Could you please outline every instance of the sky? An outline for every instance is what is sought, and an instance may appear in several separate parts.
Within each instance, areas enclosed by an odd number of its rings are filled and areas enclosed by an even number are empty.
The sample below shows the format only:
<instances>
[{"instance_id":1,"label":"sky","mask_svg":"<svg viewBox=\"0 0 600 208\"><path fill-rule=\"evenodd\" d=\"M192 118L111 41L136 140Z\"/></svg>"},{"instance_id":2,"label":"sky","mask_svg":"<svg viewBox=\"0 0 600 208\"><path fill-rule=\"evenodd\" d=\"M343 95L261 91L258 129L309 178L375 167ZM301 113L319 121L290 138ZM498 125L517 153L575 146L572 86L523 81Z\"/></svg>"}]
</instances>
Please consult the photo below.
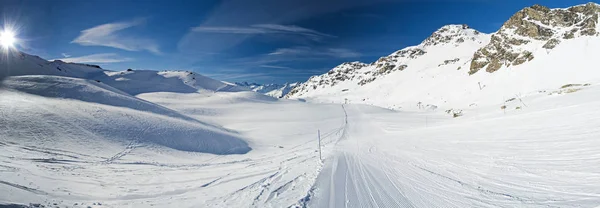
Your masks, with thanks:
<instances>
[{"instance_id":1,"label":"sky","mask_svg":"<svg viewBox=\"0 0 600 208\"><path fill-rule=\"evenodd\" d=\"M553 0L466 0L460 1L442 0L232 0L60 0L0 0L0 7L2 28L9 28L17 33L19 50L50 60L60 59L64 61L96 64L111 70L139 69L154 70L189 70L217 79L232 82L244 81L262 83L279 83L305 81L311 76L321 74L344 62L357 61L369 63L405 47L418 44L436 30L447 24L466 24L479 31L489 33L496 32L508 18L524 7L539 4L553 8L562 8L589 2L576 0L561 1Z\"/></svg>"}]
</instances>

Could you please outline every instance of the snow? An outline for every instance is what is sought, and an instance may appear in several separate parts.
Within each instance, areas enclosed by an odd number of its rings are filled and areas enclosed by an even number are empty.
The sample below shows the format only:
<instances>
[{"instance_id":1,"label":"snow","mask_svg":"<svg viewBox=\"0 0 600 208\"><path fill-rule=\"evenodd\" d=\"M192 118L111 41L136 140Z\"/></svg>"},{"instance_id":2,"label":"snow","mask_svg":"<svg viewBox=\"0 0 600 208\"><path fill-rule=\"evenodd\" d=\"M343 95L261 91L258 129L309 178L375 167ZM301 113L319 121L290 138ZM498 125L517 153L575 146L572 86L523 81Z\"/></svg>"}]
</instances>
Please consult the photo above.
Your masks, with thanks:
<instances>
[{"instance_id":1,"label":"snow","mask_svg":"<svg viewBox=\"0 0 600 208\"><path fill-rule=\"evenodd\" d=\"M529 105L522 110L510 110L504 115L500 109L481 109L480 115L449 120L437 118L432 114L377 113L364 113L361 106L348 105L349 125L348 132L338 146L336 156L329 160L316 183L315 195L322 196L312 200L312 207L549 207L596 207L599 203L600 184L596 168L589 165L597 163L600 159L594 148L598 134L598 95L598 86L577 92L556 97L543 95L529 97L523 101ZM425 116L429 116L429 125L425 124Z\"/></svg>"},{"instance_id":2,"label":"snow","mask_svg":"<svg viewBox=\"0 0 600 208\"><path fill-rule=\"evenodd\" d=\"M2 91L1 113L9 117L2 117L1 153L2 168L10 171L0 171L1 182L26 186L0 185L3 194L0 201L8 203L33 203L69 205L86 203L83 207L99 202L108 207L134 206L191 207L199 206L220 207L280 207L294 204L307 193L317 175L320 164L315 153L317 128L327 131L339 128L341 108L337 105L309 105L305 103L277 101L273 98L251 92L223 92L210 94L150 93L139 96L170 107L200 121L210 121L213 126L229 129L227 132L199 124L136 110L68 99L46 98L11 90ZM178 147L193 146L188 144L176 145L177 138L198 139L214 139L201 142L211 147L227 138L214 138L219 133L243 138L253 150L243 155L220 154L216 155L198 152L179 151ZM313 116L308 113L320 109L322 116ZM201 135L193 131L200 132L204 129L213 130ZM16 102L27 104L10 105ZM289 117L297 118L290 122Z\"/></svg>"},{"instance_id":3,"label":"snow","mask_svg":"<svg viewBox=\"0 0 600 208\"><path fill-rule=\"evenodd\" d=\"M548 92L523 96L521 101L500 102L493 106L473 108L459 118L452 118L444 113L394 111L367 105L320 104L281 100L252 92L182 93L165 92L145 93L125 100L123 93L100 83L73 78L46 76L21 76L7 78L0 93L0 135L0 192L0 202L11 204L37 203L84 207L99 203L104 207L290 207L502 207L593 207L600 204L600 182L596 165L600 160L595 150L600 113L600 86L573 86L581 90L571 93L552 94ZM203 129L243 139L252 150L244 154L209 154L198 151L181 150L169 145L182 132L199 131ZM113 97L107 100L123 100L158 105L186 116L188 120L166 113L136 106L118 106L74 96L68 98L42 93L59 91L61 85L72 90L74 85L85 85L79 93L103 93ZM318 160L316 130L321 130L323 163ZM25 88L38 81L37 92ZM54 83L60 87L49 88L43 83ZM506 112L500 109L499 105L508 105ZM184 134L181 138L195 138Z\"/></svg>"},{"instance_id":4,"label":"snow","mask_svg":"<svg viewBox=\"0 0 600 208\"><path fill-rule=\"evenodd\" d=\"M185 151L205 152L219 154L245 153L250 150L245 141L238 136L230 133L225 129L188 117L177 112L137 98L125 95L109 87L105 88L102 84L94 85L92 81L82 80L74 78L37 76L10 77L3 82L2 100L3 122L3 128L13 134L10 138L19 138L19 142L37 143L42 144L46 147L58 148L71 140L75 140L79 137L88 138L77 142L83 142L91 138L95 142L117 142L122 144L133 143L150 143ZM31 132L50 135L41 141L37 141L38 135L31 135ZM14 107L15 102L19 103L19 109ZM169 135L166 140L164 135Z\"/></svg>"}]
</instances>

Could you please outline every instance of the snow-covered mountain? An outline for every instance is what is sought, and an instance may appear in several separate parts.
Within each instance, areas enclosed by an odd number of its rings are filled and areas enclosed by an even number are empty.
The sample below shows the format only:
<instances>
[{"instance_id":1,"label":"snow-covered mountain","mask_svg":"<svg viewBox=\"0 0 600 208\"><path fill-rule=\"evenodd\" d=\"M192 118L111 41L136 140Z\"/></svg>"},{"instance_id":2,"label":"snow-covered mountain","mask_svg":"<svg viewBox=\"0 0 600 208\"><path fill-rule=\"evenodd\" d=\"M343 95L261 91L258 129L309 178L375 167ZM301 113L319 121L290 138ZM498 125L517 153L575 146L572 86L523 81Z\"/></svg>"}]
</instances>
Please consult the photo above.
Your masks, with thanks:
<instances>
[{"instance_id":1,"label":"snow-covered mountain","mask_svg":"<svg viewBox=\"0 0 600 208\"><path fill-rule=\"evenodd\" d=\"M310 100L315 102L358 103L370 104L395 109L434 109L441 106L445 110L455 108L463 109L479 105L490 105L509 99L550 89L555 89L567 84L581 84L596 83L600 81L600 73L596 68L595 57L600 56L600 44L598 18L600 5L593 3L566 8L552 9L539 5L525 8L513 15L497 32L490 34L481 33L465 25L448 25L442 27L418 45L405 48L369 64L354 62L341 64L325 74L314 76L291 91L285 98Z\"/></svg>"},{"instance_id":2,"label":"snow-covered mountain","mask_svg":"<svg viewBox=\"0 0 600 208\"><path fill-rule=\"evenodd\" d=\"M66 63L60 60L50 61L45 60L37 56L30 55L22 52L12 52L6 59L7 65L3 66L0 72L0 77L28 75L44 75L63 76L93 80L104 83L110 86L130 94L134 95L151 92L182 92L187 93L201 91L245 91L247 89L228 83L212 79L190 71L168 71L136 70L114 71L103 69L96 65L83 64L77 63Z\"/></svg>"},{"instance_id":3,"label":"snow-covered mountain","mask_svg":"<svg viewBox=\"0 0 600 208\"><path fill-rule=\"evenodd\" d=\"M270 96L278 98L281 98L288 94L292 89L298 85L298 82L294 83L276 84L277 83L267 84L250 83L246 82L236 82L235 84L239 86L246 87L255 92L261 93Z\"/></svg>"}]
</instances>

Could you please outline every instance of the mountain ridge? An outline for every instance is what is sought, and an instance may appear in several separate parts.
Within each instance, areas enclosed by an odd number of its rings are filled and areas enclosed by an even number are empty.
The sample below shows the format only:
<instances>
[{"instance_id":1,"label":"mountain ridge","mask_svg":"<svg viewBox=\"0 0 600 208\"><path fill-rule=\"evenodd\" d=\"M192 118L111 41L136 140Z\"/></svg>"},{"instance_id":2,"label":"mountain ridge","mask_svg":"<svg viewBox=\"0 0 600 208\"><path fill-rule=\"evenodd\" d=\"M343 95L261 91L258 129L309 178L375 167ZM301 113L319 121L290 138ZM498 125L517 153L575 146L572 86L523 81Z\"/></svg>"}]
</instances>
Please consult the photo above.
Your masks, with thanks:
<instances>
[{"instance_id":1,"label":"mountain ridge","mask_svg":"<svg viewBox=\"0 0 600 208\"><path fill-rule=\"evenodd\" d=\"M600 76L591 69L593 65L590 54L600 54L594 47L599 43L598 36L600 29L597 23L600 6L594 2L565 8L552 9L539 5L527 7L517 12L496 32L489 34L482 33L462 24L446 25L435 31L418 45L406 47L369 64L354 62L343 63L324 74L313 76L292 90L285 97L291 99L311 100L315 102L344 103L348 101L395 109L420 109L424 105L440 107L465 109L478 104L491 104L500 102L507 97L513 97L517 94L530 93L550 89L571 83L588 83L600 80ZM561 68L577 68L579 74L569 73ZM542 73L547 79L538 79ZM483 68L485 73L479 72Z\"/></svg>"},{"instance_id":2,"label":"mountain ridge","mask_svg":"<svg viewBox=\"0 0 600 208\"><path fill-rule=\"evenodd\" d=\"M104 83L127 93L134 95L150 92L171 92L190 93L204 90L213 92L220 91L243 91L247 90L237 86L210 78L191 71L171 70L156 71L152 70L135 70L115 71L104 69L97 65L84 64L80 63L67 63L59 60L49 61L37 56L18 51L10 51L7 55L6 61L7 65L2 67L0 71L0 80L6 77L12 76L35 75L46 75L70 77L92 80Z\"/></svg>"},{"instance_id":3,"label":"mountain ridge","mask_svg":"<svg viewBox=\"0 0 600 208\"><path fill-rule=\"evenodd\" d=\"M269 96L277 98L282 98L293 88L299 83L297 82L293 83L275 84L277 83L266 84L262 84L251 82L252 83L244 82L236 82L235 85L248 88L249 90L263 94Z\"/></svg>"}]
</instances>

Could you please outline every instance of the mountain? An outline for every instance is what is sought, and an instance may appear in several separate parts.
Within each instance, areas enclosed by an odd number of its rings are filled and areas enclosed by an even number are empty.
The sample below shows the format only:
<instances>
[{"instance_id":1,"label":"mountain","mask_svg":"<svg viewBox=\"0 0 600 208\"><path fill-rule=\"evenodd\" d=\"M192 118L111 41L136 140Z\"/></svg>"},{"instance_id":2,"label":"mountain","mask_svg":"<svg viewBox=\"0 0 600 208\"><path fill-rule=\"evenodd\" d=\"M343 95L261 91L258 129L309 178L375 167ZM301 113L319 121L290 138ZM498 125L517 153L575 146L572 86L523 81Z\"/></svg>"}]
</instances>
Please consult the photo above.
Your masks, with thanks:
<instances>
[{"instance_id":1,"label":"mountain","mask_svg":"<svg viewBox=\"0 0 600 208\"><path fill-rule=\"evenodd\" d=\"M172 71L135 70L115 71L107 70L95 65L75 63L66 63L60 60L48 61L36 56L17 51L9 53L6 59L6 64L0 71L0 77L28 75L46 75L61 76L93 80L104 83L129 94L134 95L152 92L177 92L188 93L200 91L208 91L212 92L221 91L233 92L238 91L245 91L246 89L235 85L212 79L190 71Z\"/></svg>"},{"instance_id":2,"label":"mountain","mask_svg":"<svg viewBox=\"0 0 600 208\"><path fill-rule=\"evenodd\" d=\"M298 82L294 83L276 84L275 83L269 84L247 83L249 82L237 82L236 85L239 86L246 87L255 92L261 93L270 96L278 98L282 98L289 93L292 89L298 85Z\"/></svg>"},{"instance_id":3,"label":"mountain","mask_svg":"<svg viewBox=\"0 0 600 208\"><path fill-rule=\"evenodd\" d=\"M596 69L595 57L600 55L600 44L598 18L600 5L592 3L567 8L551 9L540 5L536 5L522 9L507 20L498 31L491 34L481 33L465 25L448 25L442 27L418 45L402 49L369 64L356 62L344 63L324 74L312 77L292 90L285 98L307 100L315 102L342 103L347 102L368 104L395 109L436 109L441 106L444 110L455 109L464 109L479 105L495 105L510 99L526 95L543 93L548 90L554 90L568 84L576 84L581 85L600 82L600 73Z\"/></svg>"}]
</instances>

